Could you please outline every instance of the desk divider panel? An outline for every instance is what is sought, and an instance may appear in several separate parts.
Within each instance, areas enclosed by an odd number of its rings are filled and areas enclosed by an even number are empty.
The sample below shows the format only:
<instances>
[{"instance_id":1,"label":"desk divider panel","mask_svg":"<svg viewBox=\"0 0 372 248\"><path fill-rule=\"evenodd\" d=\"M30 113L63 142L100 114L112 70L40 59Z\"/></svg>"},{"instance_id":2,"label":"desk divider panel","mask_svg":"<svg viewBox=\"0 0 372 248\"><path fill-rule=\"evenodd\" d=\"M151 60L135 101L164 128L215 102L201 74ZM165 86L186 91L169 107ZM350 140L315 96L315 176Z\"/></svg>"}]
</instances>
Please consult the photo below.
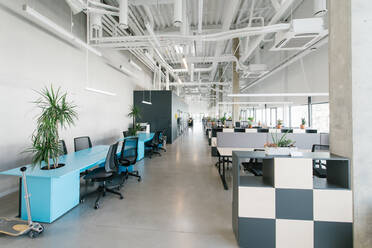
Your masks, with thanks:
<instances>
[{"instance_id":1,"label":"desk divider panel","mask_svg":"<svg viewBox=\"0 0 372 248\"><path fill-rule=\"evenodd\" d=\"M265 143L267 142L267 134L265 133L227 133L221 132L223 133L217 133L217 147L224 147L251 148L263 148Z\"/></svg>"}]
</instances>

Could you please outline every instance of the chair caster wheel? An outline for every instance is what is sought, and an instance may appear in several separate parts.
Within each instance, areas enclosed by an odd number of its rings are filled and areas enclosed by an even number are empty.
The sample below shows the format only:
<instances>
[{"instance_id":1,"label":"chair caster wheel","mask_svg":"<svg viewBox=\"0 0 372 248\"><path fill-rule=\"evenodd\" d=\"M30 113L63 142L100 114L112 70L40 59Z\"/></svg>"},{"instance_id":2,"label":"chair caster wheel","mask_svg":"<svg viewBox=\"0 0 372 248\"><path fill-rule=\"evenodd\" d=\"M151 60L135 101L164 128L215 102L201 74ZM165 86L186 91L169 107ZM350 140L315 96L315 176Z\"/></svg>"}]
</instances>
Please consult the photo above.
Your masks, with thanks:
<instances>
[{"instance_id":1,"label":"chair caster wheel","mask_svg":"<svg viewBox=\"0 0 372 248\"><path fill-rule=\"evenodd\" d=\"M85 201L85 199L83 197L81 200L80 198L80 203L84 203Z\"/></svg>"},{"instance_id":2,"label":"chair caster wheel","mask_svg":"<svg viewBox=\"0 0 372 248\"><path fill-rule=\"evenodd\" d=\"M139 179L138 177L138 182L141 182L142 181L141 176Z\"/></svg>"},{"instance_id":3,"label":"chair caster wheel","mask_svg":"<svg viewBox=\"0 0 372 248\"><path fill-rule=\"evenodd\" d=\"M38 237L39 235L39 233L35 231L30 231L28 234L29 237L33 239Z\"/></svg>"},{"instance_id":4,"label":"chair caster wheel","mask_svg":"<svg viewBox=\"0 0 372 248\"><path fill-rule=\"evenodd\" d=\"M95 203L94 209L96 209L96 210L100 208L98 207L100 207L98 203L96 205Z\"/></svg>"},{"instance_id":5,"label":"chair caster wheel","mask_svg":"<svg viewBox=\"0 0 372 248\"><path fill-rule=\"evenodd\" d=\"M122 196L120 196L120 200L124 199L124 197Z\"/></svg>"}]
</instances>

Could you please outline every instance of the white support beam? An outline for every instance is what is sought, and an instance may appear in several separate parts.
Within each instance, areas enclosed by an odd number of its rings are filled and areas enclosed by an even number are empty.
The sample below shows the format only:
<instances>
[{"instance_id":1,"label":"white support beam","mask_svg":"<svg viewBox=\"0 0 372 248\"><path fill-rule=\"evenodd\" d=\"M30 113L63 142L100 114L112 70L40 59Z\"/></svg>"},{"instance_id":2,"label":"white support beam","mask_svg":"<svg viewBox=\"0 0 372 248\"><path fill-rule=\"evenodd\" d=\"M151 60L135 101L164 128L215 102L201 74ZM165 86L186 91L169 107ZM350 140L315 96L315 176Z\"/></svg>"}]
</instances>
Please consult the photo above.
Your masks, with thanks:
<instances>
[{"instance_id":1,"label":"white support beam","mask_svg":"<svg viewBox=\"0 0 372 248\"><path fill-rule=\"evenodd\" d=\"M273 6L276 11L277 12L278 12L281 6L279 2L277 1L279 0L271 0L271 2Z\"/></svg>"}]
</instances>

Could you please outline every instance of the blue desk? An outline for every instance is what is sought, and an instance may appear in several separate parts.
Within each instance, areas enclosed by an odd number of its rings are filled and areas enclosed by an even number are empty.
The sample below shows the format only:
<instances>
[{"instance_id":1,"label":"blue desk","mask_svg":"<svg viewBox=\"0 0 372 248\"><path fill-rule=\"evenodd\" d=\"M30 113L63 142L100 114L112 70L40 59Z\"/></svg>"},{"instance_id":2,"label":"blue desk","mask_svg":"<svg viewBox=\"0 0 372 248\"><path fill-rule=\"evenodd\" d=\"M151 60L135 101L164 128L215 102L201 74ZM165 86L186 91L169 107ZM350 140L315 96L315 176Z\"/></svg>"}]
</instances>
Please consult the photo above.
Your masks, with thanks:
<instances>
[{"instance_id":1,"label":"blue desk","mask_svg":"<svg viewBox=\"0 0 372 248\"><path fill-rule=\"evenodd\" d=\"M32 220L40 222L51 223L58 218L79 204L80 196L80 173L93 167L101 165L105 162L109 146L100 145L87 149L61 156L59 162L66 163L64 167L53 170L42 170L37 166L33 168L30 164L25 166L29 169L26 171L28 190L31 195L30 199ZM154 135L153 133L150 134L139 134L138 161L144 158L144 143L151 140ZM26 206L24 200L24 193L22 187L21 204L21 219L27 220ZM6 171L0 172L0 175L8 175L21 177L20 167ZM120 155L121 149L121 143L118 148L117 155ZM130 166L129 171L133 170Z\"/></svg>"},{"instance_id":2,"label":"blue desk","mask_svg":"<svg viewBox=\"0 0 372 248\"><path fill-rule=\"evenodd\" d=\"M79 204L80 196L80 173L88 169L106 162L105 161L109 146L96 146L91 148L68 154L60 157L60 162L65 163L64 167L53 170L42 170L38 167L33 167L27 164L28 170L26 171L28 190L31 195L30 199L32 220L41 222L50 223L58 218L74 207ZM22 187L21 216L22 220L27 220L27 216L26 207L24 201L24 193ZM18 167L7 171L1 172L0 175L8 175L21 177L21 173Z\"/></svg>"}]
</instances>

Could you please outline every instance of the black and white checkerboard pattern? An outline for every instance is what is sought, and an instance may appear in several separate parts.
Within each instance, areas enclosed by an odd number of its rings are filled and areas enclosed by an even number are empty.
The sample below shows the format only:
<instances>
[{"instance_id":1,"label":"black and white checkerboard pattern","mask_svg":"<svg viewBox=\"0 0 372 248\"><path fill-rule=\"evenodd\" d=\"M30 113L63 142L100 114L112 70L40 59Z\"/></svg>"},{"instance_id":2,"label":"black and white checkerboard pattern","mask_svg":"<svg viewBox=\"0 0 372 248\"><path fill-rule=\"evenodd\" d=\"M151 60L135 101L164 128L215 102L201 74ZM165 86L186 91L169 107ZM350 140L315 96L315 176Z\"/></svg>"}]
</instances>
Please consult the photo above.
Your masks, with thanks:
<instances>
[{"instance_id":1,"label":"black and white checkerboard pattern","mask_svg":"<svg viewBox=\"0 0 372 248\"><path fill-rule=\"evenodd\" d=\"M239 186L239 242L241 247L278 248L349 248L353 246L352 235L352 190L345 188L333 188L329 186L322 188L313 188L312 159L295 159L282 158L274 160L275 179L272 187L271 183L245 186Z\"/></svg>"}]
</instances>

